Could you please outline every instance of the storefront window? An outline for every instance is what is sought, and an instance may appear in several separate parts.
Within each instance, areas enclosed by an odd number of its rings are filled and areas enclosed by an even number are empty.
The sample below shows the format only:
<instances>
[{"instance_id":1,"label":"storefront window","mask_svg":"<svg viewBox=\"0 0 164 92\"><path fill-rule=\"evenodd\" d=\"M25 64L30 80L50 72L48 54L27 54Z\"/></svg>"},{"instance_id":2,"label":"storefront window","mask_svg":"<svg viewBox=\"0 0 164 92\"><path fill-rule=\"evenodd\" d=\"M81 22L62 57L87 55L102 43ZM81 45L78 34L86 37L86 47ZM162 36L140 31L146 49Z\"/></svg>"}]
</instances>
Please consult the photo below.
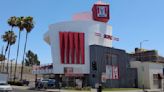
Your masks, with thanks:
<instances>
[{"instance_id":1,"label":"storefront window","mask_svg":"<svg viewBox=\"0 0 164 92\"><path fill-rule=\"evenodd\" d=\"M159 88L159 85L158 74L153 74L153 84L154 88Z\"/></svg>"}]
</instances>

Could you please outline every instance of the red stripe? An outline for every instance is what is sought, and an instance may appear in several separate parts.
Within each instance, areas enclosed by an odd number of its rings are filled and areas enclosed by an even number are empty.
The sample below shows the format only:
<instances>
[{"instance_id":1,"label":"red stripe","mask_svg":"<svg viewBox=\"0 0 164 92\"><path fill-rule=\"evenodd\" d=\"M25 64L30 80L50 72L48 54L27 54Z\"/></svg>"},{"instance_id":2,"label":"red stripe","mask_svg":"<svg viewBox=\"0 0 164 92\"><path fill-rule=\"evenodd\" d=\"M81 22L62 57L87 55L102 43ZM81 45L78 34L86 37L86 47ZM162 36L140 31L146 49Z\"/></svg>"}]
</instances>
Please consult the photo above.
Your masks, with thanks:
<instances>
[{"instance_id":1,"label":"red stripe","mask_svg":"<svg viewBox=\"0 0 164 92\"><path fill-rule=\"evenodd\" d=\"M98 6L97 9L97 14L99 14L100 10Z\"/></svg>"},{"instance_id":2,"label":"red stripe","mask_svg":"<svg viewBox=\"0 0 164 92\"><path fill-rule=\"evenodd\" d=\"M76 63L74 61L74 43L73 38L74 40L73 33L74 32L69 32L69 42L70 52L71 60L71 64L72 64Z\"/></svg>"},{"instance_id":3,"label":"red stripe","mask_svg":"<svg viewBox=\"0 0 164 92\"><path fill-rule=\"evenodd\" d=\"M64 49L65 51L64 44L64 36L63 32L59 32L59 36L60 44L60 53L61 63L64 64Z\"/></svg>"},{"instance_id":4,"label":"red stripe","mask_svg":"<svg viewBox=\"0 0 164 92\"><path fill-rule=\"evenodd\" d=\"M106 8L105 6L105 14L109 13L107 12L108 10L107 6Z\"/></svg>"},{"instance_id":5,"label":"red stripe","mask_svg":"<svg viewBox=\"0 0 164 92\"><path fill-rule=\"evenodd\" d=\"M63 64L84 64L85 62L85 46L84 33L74 32L59 32L60 48L60 53L61 63ZM71 59L71 63L70 61ZM76 63L75 62L76 60Z\"/></svg>"},{"instance_id":6,"label":"red stripe","mask_svg":"<svg viewBox=\"0 0 164 92\"><path fill-rule=\"evenodd\" d=\"M84 33L79 33L80 46L80 50L81 60L82 62L80 63L84 64L85 63L84 56Z\"/></svg>"},{"instance_id":7,"label":"red stripe","mask_svg":"<svg viewBox=\"0 0 164 92\"><path fill-rule=\"evenodd\" d=\"M76 60L76 64L79 64L80 63L79 56L79 37L77 32L74 33L74 38L75 48Z\"/></svg>"},{"instance_id":8,"label":"red stripe","mask_svg":"<svg viewBox=\"0 0 164 92\"><path fill-rule=\"evenodd\" d=\"M66 51L65 52L66 60L66 64L69 64L69 46L68 42L69 44L68 36L68 32L64 32L64 43L66 44L64 44Z\"/></svg>"}]
</instances>

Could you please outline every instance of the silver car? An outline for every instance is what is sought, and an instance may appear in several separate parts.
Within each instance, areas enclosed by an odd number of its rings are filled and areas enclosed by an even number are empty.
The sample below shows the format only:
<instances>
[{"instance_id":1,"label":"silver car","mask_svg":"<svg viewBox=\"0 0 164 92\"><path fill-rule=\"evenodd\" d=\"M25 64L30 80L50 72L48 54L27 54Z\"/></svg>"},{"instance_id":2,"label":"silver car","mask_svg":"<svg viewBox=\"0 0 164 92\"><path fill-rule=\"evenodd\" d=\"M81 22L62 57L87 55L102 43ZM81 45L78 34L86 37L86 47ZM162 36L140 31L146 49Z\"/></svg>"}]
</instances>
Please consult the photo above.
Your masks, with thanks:
<instances>
[{"instance_id":1,"label":"silver car","mask_svg":"<svg viewBox=\"0 0 164 92\"><path fill-rule=\"evenodd\" d=\"M13 88L9 85L11 84L4 83L0 83L0 92L12 92Z\"/></svg>"}]
</instances>

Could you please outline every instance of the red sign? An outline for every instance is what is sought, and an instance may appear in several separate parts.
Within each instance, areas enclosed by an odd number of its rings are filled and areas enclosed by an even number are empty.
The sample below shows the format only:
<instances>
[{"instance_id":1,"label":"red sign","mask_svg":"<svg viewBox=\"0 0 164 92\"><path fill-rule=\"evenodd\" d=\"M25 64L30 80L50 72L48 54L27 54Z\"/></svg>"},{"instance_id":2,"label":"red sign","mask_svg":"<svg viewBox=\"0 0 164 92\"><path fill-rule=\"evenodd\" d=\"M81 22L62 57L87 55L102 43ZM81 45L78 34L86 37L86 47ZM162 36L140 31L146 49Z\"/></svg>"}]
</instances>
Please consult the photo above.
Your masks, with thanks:
<instances>
[{"instance_id":1,"label":"red sign","mask_svg":"<svg viewBox=\"0 0 164 92\"><path fill-rule=\"evenodd\" d=\"M106 22L104 23L108 22L109 18L110 20L109 13L109 4L94 4L93 8L92 9L93 19L97 21Z\"/></svg>"},{"instance_id":2,"label":"red sign","mask_svg":"<svg viewBox=\"0 0 164 92\"><path fill-rule=\"evenodd\" d=\"M119 79L119 77L118 66L108 65L106 67L106 75L108 79Z\"/></svg>"},{"instance_id":3,"label":"red sign","mask_svg":"<svg viewBox=\"0 0 164 92\"><path fill-rule=\"evenodd\" d=\"M113 74L113 79L119 79L118 75L119 77L118 72L118 67L116 66L113 66L112 68L113 72L112 76Z\"/></svg>"}]
</instances>

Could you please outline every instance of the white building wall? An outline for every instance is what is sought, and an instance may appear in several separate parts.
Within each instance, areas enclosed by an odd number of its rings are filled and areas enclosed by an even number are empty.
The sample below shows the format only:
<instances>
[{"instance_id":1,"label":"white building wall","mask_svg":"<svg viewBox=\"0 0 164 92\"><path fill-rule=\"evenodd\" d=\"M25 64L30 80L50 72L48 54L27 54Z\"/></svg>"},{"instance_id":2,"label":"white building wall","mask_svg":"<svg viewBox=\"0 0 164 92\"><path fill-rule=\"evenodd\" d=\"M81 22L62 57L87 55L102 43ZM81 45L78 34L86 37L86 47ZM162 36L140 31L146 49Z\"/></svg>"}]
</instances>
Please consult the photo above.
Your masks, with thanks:
<instances>
[{"instance_id":1,"label":"white building wall","mask_svg":"<svg viewBox=\"0 0 164 92\"><path fill-rule=\"evenodd\" d=\"M153 80L153 74L163 74L163 64L152 64L150 63L149 65L150 69L150 73L149 71L150 75L149 73L150 79L149 77L150 81L150 87L154 89L157 89L158 87L154 85Z\"/></svg>"},{"instance_id":2,"label":"white building wall","mask_svg":"<svg viewBox=\"0 0 164 92\"><path fill-rule=\"evenodd\" d=\"M144 88L150 89L154 89L157 87L154 87L153 82L153 74L159 74L157 73L163 74L163 64L148 62L144 62L136 61L132 61L134 62L130 62L131 68L137 68L137 73L138 71L137 75L138 73L138 87L141 88L143 87L143 83L144 84Z\"/></svg>"},{"instance_id":3,"label":"white building wall","mask_svg":"<svg viewBox=\"0 0 164 92\"><path fill-rule=\"evenodd\" d=\"M49 28L49 30L46 34L45 32L44 38L47 43L51 46L51 50L53 63L53 72L56 74L63 74L64 72L64 67L69 67L78 68L79 71L80 69L79 73L85 74L89 74L90 70L89 71L90 67L89 49L89 45L94 45L92 44L100 45L108 47L111 47L112 45L112 40L106 39L103 36L105 34L112 35L112 27L109 25L108 25L105 23L93 21L70 21L66 22L62 22L50 25ZM59 33L60 31L71 32L81 32L85 33L85 63L84 65L76 64L61 64L60 57L60 50L59 37ZM96 37L95 32L100 33L102 36L102 37L97 36Z\"/></svg>"}]
</instances>

